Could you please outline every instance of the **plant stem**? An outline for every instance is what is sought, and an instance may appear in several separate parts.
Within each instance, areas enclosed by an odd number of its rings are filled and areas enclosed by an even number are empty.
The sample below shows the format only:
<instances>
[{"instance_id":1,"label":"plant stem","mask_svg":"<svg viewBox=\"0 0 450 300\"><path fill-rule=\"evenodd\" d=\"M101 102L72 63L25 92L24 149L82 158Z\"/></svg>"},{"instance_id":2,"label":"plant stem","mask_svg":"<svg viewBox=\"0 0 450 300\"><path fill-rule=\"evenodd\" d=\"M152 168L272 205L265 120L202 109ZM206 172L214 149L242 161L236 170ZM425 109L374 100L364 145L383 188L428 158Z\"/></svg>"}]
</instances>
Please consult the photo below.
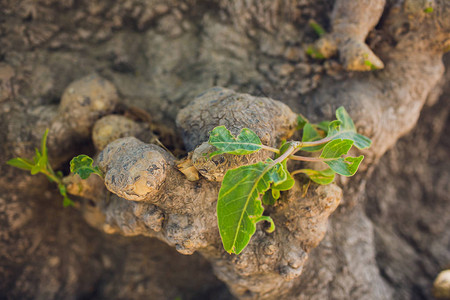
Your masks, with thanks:
<instances>
[{"instance_id":1,"label":"plant stem","mask_svg":"<svg viewBox=\"0 0 450 300\"><path fill-rule=\"evenodd\" d=\"M304 147L308 147L315 146L327 143L328 142L332 139L328 137L327 138L323 138L323 139L311 142L296 142L295 146L294 144L295 151L294 153L300 150ZM279 149L264 145L260 145L261 147L261 149L266 150L279 154L280 152L280 150Z\"/></svg>"},{"instance_id":2,"label":"plant stem","mask_svg":"<svg viewBox=\"0 0 450 300\"><path fill-rule=\"evenodd\" d=\"M260 145L261 147L261 149L267 150L278 154L280 152L279 149L264 145Z\"/></svg>"},{"instance_id":3,"label":"plant stem","mask_svg":"<svg viewBox=\"0 0 450 300\"><path fill-rule=\"evenodd\" d=\"M291 156L296 150L296 145L292 145L279 157L275 160L273 161L273 165L275 165L283 161L287 158Z\"/></svg>"},{"instance_id":4,"label":"plant stem","mask_svg":"<svg viewBox=\"0 0 450 300\"><path fill-rule=\"evenodd\" d=\"M41 174L42 173L52 180L53 181L58 184L62 184L62 183L61 179L56 176L52 171L52 169L50 173L48 170L41 170Z\"/></svg>"},{"instance_id":5,"label":"plant stem","mask_svg":"<svg viewBox=\"0 0 450 300\"><path fill-rule=\"evenodd\" d=\"M295 148L300 148L298 149L305 147L315 146L324 144L332 140L331 139L330 137L329 137L327 137L316 141L310 142L300 142L300 144Z\"/></svg>"},{"instance_id":6,"label":"plant stem","mask_svg":"<svg viewBox=\"0 0 450 300\"><path fill-rule=\"evenodd\" d=\"M42 173L57 184L59 185L63 184L62 179L57 176L54 172L50 164L47 164L45 169L39 171Z\"/></svg>"},{"instance_id":7,"label":"plant stem","mask_svg":"<svg viewBox=\"0 0 450 300\"><path fill-rule=\"evenodd\" d=\"M314 157L310 157L300 156L292 155L288 157L290 158L289 159L300 161L318 162L322 162L335 160L334 158L330 159L331 158L325 159L327 158Z\"/></svg>"}]
</instances>

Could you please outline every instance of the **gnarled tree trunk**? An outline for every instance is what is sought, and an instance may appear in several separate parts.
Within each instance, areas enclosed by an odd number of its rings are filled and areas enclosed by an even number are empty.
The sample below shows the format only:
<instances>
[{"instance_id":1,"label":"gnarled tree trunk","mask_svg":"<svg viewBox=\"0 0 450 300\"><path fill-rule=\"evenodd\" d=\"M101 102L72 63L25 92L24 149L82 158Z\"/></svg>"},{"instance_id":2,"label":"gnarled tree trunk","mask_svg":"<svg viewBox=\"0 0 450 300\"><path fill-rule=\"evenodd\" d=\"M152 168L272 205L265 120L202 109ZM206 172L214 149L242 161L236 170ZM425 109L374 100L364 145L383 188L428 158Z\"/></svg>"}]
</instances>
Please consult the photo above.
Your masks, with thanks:
<instances>
[{"instance_id":1,"label":"gnarled tree trunk","mask_svg":"<svg viewBox=\"0 0 450 300\"><path fill-rule=\"evenodd\" d=\"M432 299L432 281L441 269L450 268L450 249L449 136L445 134L449 109L449 59L442 55L450 46L450 5L447 0L305 1L134 0L118 1L2 0L0 18L0 294L6 298L71 299L175 299L275 299ZM275 233L267 234L262 223L248 246L238 257L224 252L216 225L215 202L225 170L269 156L265 153L238 158L227 156L206 161L204 154L212 150L206 143L209 129L224 124L236 135L244 126L254 130L266 144L276 146L282 138L295 136L295 113L301 113L312 121L331 120L335 109L342 105L348 110L360 132L373 138L359 175L328 186L311 186L304 195L301 177L292 191L283 194L281 203L266 210L278 224ZM4 164L10 157L31 157L45 129L49 128L49 155L53 167L68 173L68 160L79 153L93 155L106 176L104 182L95 176L84 182L70 176L64 179L78 206L64 209L57 190L44 176L33 176ZM180 172L179 159L190 162L195 181ZM309 25L313 19L329 32L319 38Z\"/></svg>"}]
</instances>

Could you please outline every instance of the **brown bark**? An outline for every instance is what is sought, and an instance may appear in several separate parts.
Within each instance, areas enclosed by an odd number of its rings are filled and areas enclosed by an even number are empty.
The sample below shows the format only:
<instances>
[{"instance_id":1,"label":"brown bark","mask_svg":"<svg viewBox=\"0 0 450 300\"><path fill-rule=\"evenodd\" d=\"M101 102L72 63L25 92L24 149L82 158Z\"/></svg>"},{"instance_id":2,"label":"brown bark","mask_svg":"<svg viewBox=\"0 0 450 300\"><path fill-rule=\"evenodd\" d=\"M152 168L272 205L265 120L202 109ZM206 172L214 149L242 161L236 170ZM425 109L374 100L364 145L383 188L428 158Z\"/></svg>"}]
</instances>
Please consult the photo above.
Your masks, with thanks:
<instances>
[{"instance_id":1,"label":"brown bark","mask_svg":"<svg viewBox=\"0 0 450 300\"><path fill-rule=\"evenodd\" d=\"M448 122L448 88L439 99L440 92L449 79L442 62L442 54L449 44L449 1L370 1L372 6L358 6L352 1L338 0L334 6L327 1L105 1L23 1L3 1L0 16L0 171L0 294L10 298L68 299L73 298L137 299L144 298L228 299L232 297L221 281L212 277L213 271L235 296L243 298L330 299L410 299L431 298L431 285L435 276L450 263L449 240L448 191L448 139L443 130ZM211 166L201 159L208 146L199 147L212 127L226 123L235 133L245 126L252 128L268 143L275 146L281 138L291 135L295 114L300 112L313 121L331 119L335 108L344 104L360 131L374 140L360 175L327 187L312 186L305 198L300 196L301 182L268 212L279 226L274 234L267 234L261 225L248 248L239 256L230 256L222 251L215 221L214 205L223 172L231 166L252 161L257 157L238 159L227 157ZM94 146L103 153L97 159L107 175L106 186L119 196L109 194L98 179L88 181L82 197L76 199L80 209L63 209L56 189L44 178L5 166L6 160L16 156L31 157L46 126L51 129L49 139L50 158L55 169L67 170L67 160L78 153L96 154ZM188 150L201 177L196 183L185 179L168 150L183 158ZM126 181L132 172L123 167L126 161L142 166L151 162L160 166L144 178L151 187ZM90 139L95 120L110 113L130 115L140 122L116 121L125 124L102 131L109 122L94 129L97 144ZM193 101L196 95L216 85L256 96L242 95L226 89L226 97L219 97ZM306 45L315 43L318 50L329 50L329 60L317 61L305 55ZM319 41L307 24L312 19L326 26L330 33ZM382 70L362 73L346 72L365 65L365 58ZM107 144L99 136L113 139L132 135L157 145L145 144L129 137ZM241 98L250 103L247 110L232 102ZM184 254L201 253L184 257L151 236L157 238ZM421 120L413 133L401 138L415 127L422 110ZM260 108L251 106L260 99L265 104ZM234 118L221 116L227 108ZM270 116L274 106L283 112ZM341 199L341 205L325 225ZM214 98L225 107L209 102ZM179 148L183 137L186 149ZM280 100L285 106L268 98Z\"/></svg>"}]
</instances>

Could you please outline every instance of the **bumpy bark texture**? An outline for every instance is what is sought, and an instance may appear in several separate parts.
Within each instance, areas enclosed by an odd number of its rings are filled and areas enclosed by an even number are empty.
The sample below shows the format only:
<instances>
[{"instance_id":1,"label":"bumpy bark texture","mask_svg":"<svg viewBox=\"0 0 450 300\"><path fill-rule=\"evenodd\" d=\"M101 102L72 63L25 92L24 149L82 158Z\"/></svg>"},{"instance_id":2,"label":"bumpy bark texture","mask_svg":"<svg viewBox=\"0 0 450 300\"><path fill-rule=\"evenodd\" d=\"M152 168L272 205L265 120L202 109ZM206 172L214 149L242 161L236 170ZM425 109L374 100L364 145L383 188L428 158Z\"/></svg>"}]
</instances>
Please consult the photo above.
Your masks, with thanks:
<instances>
[{"instance_id":1,"label":"bumpy bark texture","mask_svg":"<svg viewBox=\"0 0 450 300\"><path fill-rule=\"evenodd\" d=\"M443 52L450 46L450 2L443 0L310 1L306 0L279 1L147 0L108 1L4 0L0 14L0 172L0 294L10 298L66 299L85 298L108 299L175 299L230 299L234 297L256 299L431 299L433 278L450 263L449 239L450 211L448 149L450 141L444 130L448 123L449 72L444 76ZM338 179L337 185L322 187L311 185L303 197L305 179L298 177L294 189L285 194L276 206L266 209L277 225L276 232L268 234L261 223L247 249L238 256L230 256L222 249L216 223L215 204L221 179L228 168L270 156L266 152L240 157L222 155L206 161L204 154L212 150L206 143L208 131L217 125L227 125L236 135L243 126L255 130L266 144L276 146L280 140L294 134L296 112L314 121L332 119L335 108L345 105L360 131L373 139L374 144L367 152L361 174L351 179ZM67 171L67 160L81 152L93 155L106 175L105 182L95 176L84 182L73 176L65 179L70 192L78 195L76 208L63 209L56 189L41 176L32 176L3 164L15 156L31 157L45 128L50 128L49 155L54 168ZM330 32L319 39L307 25L312 18ZM311 45L329 59L316 61L304 54ZM422 110L419 126L408 136L401 138L415 126ZM348 70L367 71L375 67L383 70L356 73ZM186 169L199 176L186 177Z\"/></svg>"}]
</instances>

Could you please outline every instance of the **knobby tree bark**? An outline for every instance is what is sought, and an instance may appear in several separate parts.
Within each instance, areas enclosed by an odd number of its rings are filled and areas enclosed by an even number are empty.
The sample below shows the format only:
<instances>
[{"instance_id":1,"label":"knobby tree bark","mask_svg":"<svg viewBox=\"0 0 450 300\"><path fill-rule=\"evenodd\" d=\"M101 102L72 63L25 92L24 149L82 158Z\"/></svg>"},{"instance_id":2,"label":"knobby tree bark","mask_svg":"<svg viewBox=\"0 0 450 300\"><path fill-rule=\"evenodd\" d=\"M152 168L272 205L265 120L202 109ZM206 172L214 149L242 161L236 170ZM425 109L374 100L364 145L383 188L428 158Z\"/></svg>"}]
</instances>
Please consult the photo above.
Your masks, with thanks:
<instances>
[{"instance_id":1,"label":"knobby tree bark","mask_svg":"<svg viewBox=\"0 0 450 300\"><path fill-rule=\"evenodd\" d=\"M450 237L446 231L450 224L448 182L448 136L443 133L448 119L449 72L445 73L442 55L450 46L450 4L447 0L367 1L246 1L181 0L73 1L5 1L0 16L0 139L1 143L0 214L0 292L8 298L174 299L179 296L185 299L274 299L400 299L431 298L433 278L450 263ZM203 155L213 150L206 142L209 131L217 125L226 125L235 135L245 126L255 131L266 145L277 146L282 138L295 138L296 113L301 113L312 121L330 120L339 105L347 108L360 132L372 138L373 146L364 152L366 158L360 174L351 179L339 178L334 185L312 186L304 194L304 179L298 177L294 190L284 193L278 205L267 210L278 226L273 234L266 233L262 223L242 255L228 255L221 247L214 208L220 183L227 169L269 157L265 152L236 158L225 154L209 160ZM89 153L105 174L104 182L95 176L85 181L71 175L64 180L77 202L77 208L63 209L57 193L47 179L10 168L3 163L14 156L31 157L45 128L50 128L48 146L53 167L67 172L67 161L76 154ZM319 38L308 24L314 19L329 32ZM315 59L305 53L312 51L325 59Z\"/></svg>"}]
</instances>

